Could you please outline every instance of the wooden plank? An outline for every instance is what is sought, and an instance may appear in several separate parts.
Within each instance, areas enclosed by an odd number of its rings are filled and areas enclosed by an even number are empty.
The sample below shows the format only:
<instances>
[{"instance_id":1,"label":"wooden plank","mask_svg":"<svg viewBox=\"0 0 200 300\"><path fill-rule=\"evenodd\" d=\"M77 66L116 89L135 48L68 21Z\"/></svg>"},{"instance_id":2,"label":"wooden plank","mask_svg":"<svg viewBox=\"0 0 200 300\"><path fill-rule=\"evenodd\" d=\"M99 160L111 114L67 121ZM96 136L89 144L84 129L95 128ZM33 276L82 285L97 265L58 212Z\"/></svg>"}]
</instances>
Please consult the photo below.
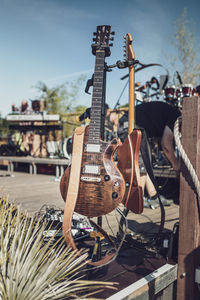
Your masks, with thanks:
<instances>
[{"instance_id":1,"label":"wooden plank","mask_svg":"<svg viewBox=\"0 0 200 300\"><path fill-rule=\"evenodd\" d=\"M175 286L175 282L171 284L166 288L162 291L160 297L156 297L156 299L154 300L173 300L174 298L174 292Z\"/></svg>"},{"instance_id":2,"label":"wooden plank","mask_svg":"<svg viewBox=\"0 0 200 300\"><path fill-rule=\"evenodd\" d=\"M172 284L177 278L177 265L165 264L165 265L151 273L143 278L132 284L126 288L106 299L107 300L133 300L131 299L138 300L148 300L154 299L154 296ZM164 300L173 300L171 299L167 299L167 298Z\"/></svg>"},{"instance_id":3,"label":"wooden plank","mask_svg":"<svg viewBox=\"0 0 200 300\"><path fill-rule=\"evenodd\" d=\"M33 175L30 175L26 173L19 172L15 172L9 177L7 176L3 177L2 175L0 182L0 195L8 195L10 201L14 201L19 204L23 210L27 210L30 214L35 213L39 211L43 205L54 206L63 210L64 206L64 202L61 196L59 186L60 182L55 180L54 176L37 174L37 176ZM7 171L0 171L0 174L7 174Z\"/></svg>"},{"instance_id":4,"label":"wooden plank","mask_svg":"<svg viewBox=\"0 0 200 300\"><path fill-rule=\"evenodd\" d=\"M195 300L200 298L200 296L195 279L195 270L198 265L199 267L200 247L200 235L199 216L196 196L191 184L189 172L183 169L180 181L180 215L179 238L178 267L178 277L177 300ZM199 141L200 137L200 98L196 97L192 97L189 99L185 98L183 102L182 123L182 144L185 151L196 172L198 177L200 177L200 145Z\"/></svg>"},{"instance_id":5,"label":"wooden plank","mask_svg":"<svg viewBox=\"0 0 200 300\"><path fill-rule=\"evenodd\" d=\"M45 164L61 165L63 165L61 166L68 165L69 161L69 160L65 158L66 159L46 158L36 158L29 156L25 157L7 156L0 156L0 161L18 162L25 163Z\"/></svg>"}]
</instances>

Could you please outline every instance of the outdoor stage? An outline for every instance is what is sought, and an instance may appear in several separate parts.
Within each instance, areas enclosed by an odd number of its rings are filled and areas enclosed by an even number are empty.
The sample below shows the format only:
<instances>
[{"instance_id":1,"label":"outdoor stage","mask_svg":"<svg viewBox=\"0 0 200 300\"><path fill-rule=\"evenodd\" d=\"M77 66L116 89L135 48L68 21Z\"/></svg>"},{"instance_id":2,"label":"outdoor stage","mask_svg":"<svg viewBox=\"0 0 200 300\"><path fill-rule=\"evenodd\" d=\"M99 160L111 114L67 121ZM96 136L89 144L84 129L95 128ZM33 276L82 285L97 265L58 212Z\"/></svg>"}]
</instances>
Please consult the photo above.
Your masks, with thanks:
<instances>
[{"instance_id":1,"label":"outdoor stage","mask_svg":"<svg viewBox=\"0 0 200 300\"><path fill-rule=\"evenodd\" d=\"M130 246L126 243L120 252L116 260L103 269L102 272L94 272L91 279L119 282L118 291L106 290L100 297L104 299L119 291L125 291L122 289L129 287L152 272L151 279L155 281L158 275L157 284L161 290L165 288L160 284L163 283L169 285L175 281L176 265L175 261L168 261L162 256L156 255L154 251L147 251L136 242ZM43 205L52 206L62 209L64 208L64 203L61 197L59 189L59 180L53 175L35 175L27 173L17 172L10 173L0 169L0 181L1 195L9 195L9 200L14 201L21 205L22 210L26 210L32 215L40 210ZM133 236L135 235L144 237L158 230L160 219L160 208L154 209L144 208L143 214L137 215L129 212L128 217L128 233ZM175 203L170 206L165 208L166 217L165 226L166 233L173 228L174 224L178 221L179 215L179 206ZM118 230L118 223L116 222L115 211L108 215L109 225L115 234ZM109 230L107 223L103 218L103 229ZM165 270L166 267L168 269L162 274L160 274L161 270ZM145 279L147 287L151 284ZM154 281L153 287L155 293L156 285ZM136 298L139 299L146 299L144 298ZM150 290L145 291L149 293Z\"/></svg>"}]
</instances>

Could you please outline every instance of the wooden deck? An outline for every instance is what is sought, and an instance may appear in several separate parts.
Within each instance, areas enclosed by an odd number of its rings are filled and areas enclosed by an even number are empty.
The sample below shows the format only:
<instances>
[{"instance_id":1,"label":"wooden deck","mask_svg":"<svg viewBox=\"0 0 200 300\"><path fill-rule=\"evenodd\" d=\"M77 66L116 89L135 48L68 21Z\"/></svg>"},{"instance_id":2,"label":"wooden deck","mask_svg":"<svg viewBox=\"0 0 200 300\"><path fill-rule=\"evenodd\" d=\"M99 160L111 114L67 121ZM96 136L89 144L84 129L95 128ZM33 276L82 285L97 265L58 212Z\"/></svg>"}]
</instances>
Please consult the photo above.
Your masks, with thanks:
<instances>
[{"instance_id":1,"label":"wooden deck","mask_svg":"<svg viewBox=\"0 0 200 300\"><path fill-rule=\"evenodd\" d=\"M44 204L58 206L59 208L63 208L64 204L61 198L59 191L59 182L55 181L56 177L48 175L37 175L37 176L26 173L17 172L9 173L5 171L0 171L0 180L1 194L7 194L10 200L15 202L21 205L22 209L27 211L30 213L34 213L38 211ZM7 175L12 174L9 176Z\"/></svg>"},{"instance_id":2,"label":"wooden deck","mask_svg":"<svg viewBox=\"0 0 200 300\"><path fill-rule=\"evenodd\" d=\"M3 170L0 170L0 195L8 195L10 200L13 200L20 204L22 209L28 211L31 215L39 211L43 205L54 206L61 209L64 209L64 203L61 197L59 189L59 180L53 175L43 175L39 174L35 176L28 173L17 172L9 173ZM98 275L93 274L93 278L103 280L119 282L119 290L123 289L128 286L164 265L167 261L165 258L149 253L133 246L129 249L125 249L125 258L122 253L115 262L109 265L104 274ZM158 208L154 210L149 208L144 208L142 215L137 215L129 212L127 219L128 219L128 233L133 236L136 235L148 236L153 233L158 231L160 220L160 209ZM175 203L170 206L165 208L166 219L165 224L165 230L172 230L174 225L178 221L179 215L179 206ZM119 227L119 221L120 217L115 211L103 218L103 227L110 233L115 235L118 231ZM105 291L103 298L111 296L113 292Z\"/></svg>"},{"instance_id":3,"label":"wooden deck","mask_svg":"<svg viewBox=\"0 0 200 300\"><path fill-rule=\"evenodd\" d=\"M36 176L26 173L18 172L10 173L6 171L0 170L0 180L1 196L3 193L9 195L9 199L15 201L20 204L23 209L31 213L37 212L43 205L53 205L59 208L63 209L64 205L63 201L61 197L59 187L60 183L56 176L50 175L45 175L39 174ZM133 229L144 231L146 227L151 228L157 227L160 221L160 208L154 209L144 208L142 215L137 215L131 212L130 211L128 215L129 227ZM165 226L166 229L172 229L179 216L179 207L177 204L173 204L170 206L165 208L166 217ZM108 215L114 217L111 225L114 229L113 225L116 213L114 212Z\"/></svg>"}]
</instances>

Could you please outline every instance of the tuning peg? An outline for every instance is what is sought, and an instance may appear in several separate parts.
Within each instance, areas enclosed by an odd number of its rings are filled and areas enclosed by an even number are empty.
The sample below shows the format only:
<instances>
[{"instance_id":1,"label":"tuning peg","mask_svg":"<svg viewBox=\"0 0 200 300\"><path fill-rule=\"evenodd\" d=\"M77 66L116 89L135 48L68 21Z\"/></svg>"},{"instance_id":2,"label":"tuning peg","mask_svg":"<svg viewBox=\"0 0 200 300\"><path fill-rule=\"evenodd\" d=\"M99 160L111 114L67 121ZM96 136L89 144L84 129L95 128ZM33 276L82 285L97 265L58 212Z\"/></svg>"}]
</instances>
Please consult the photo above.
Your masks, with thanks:
<instances>
[{"instance_id":1,"label":"tuning peg","mask_svg":"<svg viewBox=\"0 0 200 300\"><path fill-rule=\"evenodd\" d=\"M112 47L113 45L113 43L110 43L109 46Z\"/></svg>"},{"instance_id":2,"label":"tuning peg","mask_svg":"<svg viewBox=\"0 0 200 300\"><path fill-rule=\"evenodd\" d=\"M93 38L94 43L96 40L96 38Z\"/></svg>"},{"instance_id":3,"label":"tuning peg","mask_svg":"<svg viewBox=\"0 0 200 300\"><path fill-rule=\"evenodd\" d=\"M115 32L113 31L112 30L111 35L115 35Z\"/></svg>"},{"instance_id":4,"label":"tuning peg","mask_svg":"<svg viewBox=\"0 0 200 300\"><path fill-rule=\"evenodd\" d=\"M112 37L111 36L110 41L113 41L115 39Z\"/></svg>"},{"instance_id":5,"label":"tuning peg","mask_svg":"<svg viewBox=\"0 0 200 300\"><path fill-rule=\"evenodd\" d=\"M96 37L97 33L98 32L93 32L93 36L94 34Z\"/></svg>"},{"instance_id":6,"label":"tuning peg","mask_svg":"<svg viewBox=\"0 0 200 300\"><path fill-rule=\"evenodd\" d=\"M124 39L126 39L126 36L123 36Z\"/></svg>"}]
</instances>

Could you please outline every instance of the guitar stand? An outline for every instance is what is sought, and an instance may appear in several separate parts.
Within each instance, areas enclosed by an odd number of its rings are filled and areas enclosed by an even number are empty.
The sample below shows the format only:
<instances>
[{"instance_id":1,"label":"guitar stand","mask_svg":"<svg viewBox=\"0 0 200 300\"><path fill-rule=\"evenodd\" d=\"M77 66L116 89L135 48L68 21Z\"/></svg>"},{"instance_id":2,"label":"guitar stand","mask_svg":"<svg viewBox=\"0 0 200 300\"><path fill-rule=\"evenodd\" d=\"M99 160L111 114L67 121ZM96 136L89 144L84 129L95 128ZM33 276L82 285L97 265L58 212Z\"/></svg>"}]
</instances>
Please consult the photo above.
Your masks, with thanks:
<instances>
[{"instance_id":1,"label":"guitar stand","mask_svg":"<svg viewBox=\"0 0 200 300\"><path fill-rule=\"evenodd\" d=\"M97 223L101 228L102 226L102 216L99 216L97 219Z\"/></svg>"},{"instance_id":2,"label":"guitar stand","mask_svg":"<svg viewBox=\"0 0 200 300\"><path fill-rule=\"evenodd\" d=\"M91 261L94 262L101 260L102 256L102 240L106 239L105 238L100 232L99 232L94 231L90 232L90 237L95 239L95 243L94 244L92 253L91 257ZM90 277L93 273L93 266L88 264L87 267L88 271L87 278L89 279ZM102 270L104 266L100 267L98 267L98 270ZM95 270L96 272L96 267Z\"/></svg>"},{"instance_id":3,"label":"guitar stand","mask_svg":"<svg viewBox=\"0 0 200 300\"><path fill-rule=\"evenodd\" d=\"M123 213L123 214L120 219L119 226L119 230L117 234L117 237L121 238L123 234L123 229L122 229L125 222L125 218L127 217L129 210L127 207L125 207L122 213Z\"/></svg>"},{"instance_id":4,"label":"guitar stand","mask_svg":"<svg viewBox=\"0 0 200 300\"><path fill-rule=\"evenodd\" d=\"M102 257L102 247L101 242L104 238L104 236L99 232L93 231L90 233L90 237L95 239L95 243L93 249L92 255L91 258L92 262L94 262L100 260Z\"/></svg>"}]
</instances>

